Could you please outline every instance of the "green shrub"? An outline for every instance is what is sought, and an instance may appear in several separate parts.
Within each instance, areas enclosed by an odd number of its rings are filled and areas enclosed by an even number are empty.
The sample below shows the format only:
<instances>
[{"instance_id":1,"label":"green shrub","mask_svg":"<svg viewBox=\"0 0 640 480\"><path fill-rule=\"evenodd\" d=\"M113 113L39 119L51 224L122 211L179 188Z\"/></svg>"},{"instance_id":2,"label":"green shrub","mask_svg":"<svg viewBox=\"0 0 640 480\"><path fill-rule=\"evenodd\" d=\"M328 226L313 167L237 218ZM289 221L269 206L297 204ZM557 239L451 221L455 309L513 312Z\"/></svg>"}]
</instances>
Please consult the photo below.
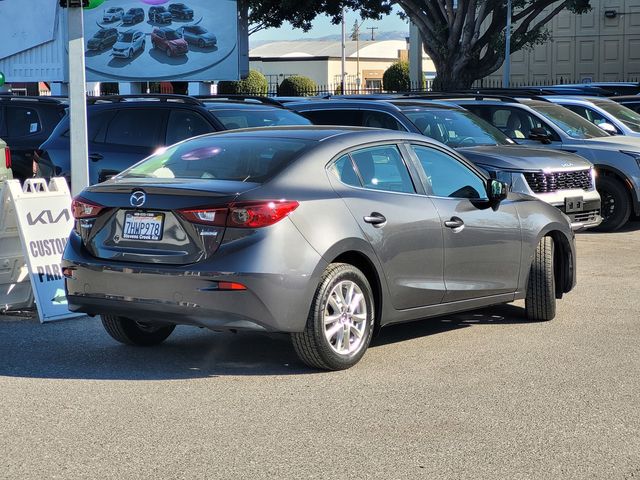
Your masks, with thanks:
<instances>
[{"instance_id":1,"label":"green shrub","mask_svg":"<svg viewBox=\"0 0 640 480\"><path fill-rule=\"evenodd\" d=\"M398 92L410 90L410 86L409 63L405 61L400 61L393 64L383 73L383 86L384 90Z\"/></svg>"},{"instance_id":2,"label":"green shrub","mask_svg":"<svg viewBox=\"0 0 640 480\"><path fill-rule=\"evenodd\" d=\"M247 78L239 81L219 81L217 90L218 94L232 94L255 95L266 95L268 91L268 83L263 74L255 70L250 70Z\"/></svg>"},{"instance_id":3,"label":"green shrub","mask_svg":"<svg viewBox=\"0 0 640 480\"><path fill-rule=\"evenodd\" d=\"M311 78L300 75L294 75L284 79L278 89L278 95L283 96L298 96L313 95L316 93L317 87L316 83Z\"/></svg>"}]
</instances>

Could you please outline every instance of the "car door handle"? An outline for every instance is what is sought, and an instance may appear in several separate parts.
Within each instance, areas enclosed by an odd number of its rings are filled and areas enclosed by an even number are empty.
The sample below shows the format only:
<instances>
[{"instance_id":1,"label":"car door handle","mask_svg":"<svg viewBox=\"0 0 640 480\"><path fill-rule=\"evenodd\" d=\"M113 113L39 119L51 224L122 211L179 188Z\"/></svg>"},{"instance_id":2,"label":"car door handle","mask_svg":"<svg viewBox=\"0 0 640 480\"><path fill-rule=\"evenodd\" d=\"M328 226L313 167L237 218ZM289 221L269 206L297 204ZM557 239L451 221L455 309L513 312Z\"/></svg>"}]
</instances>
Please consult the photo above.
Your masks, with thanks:
<instances>
[{"instance_id":1,"label":"car door handle","mask_svg":"<svg viewBox=\"0 0 640 480\"><path fill-rule=\"evenodd\" d=\"M363 217L364 222L371 224L375 227L377 227L381 226L386 223L386 218L381 214L377 212L373 212L368 216Z\"/></svg>"},{"instance_id":2,"label":"car door handle","mask_svg":"<svg viewBox=\"0 0 640 480\"><path fill-rule=\"evenodd\" d=\"M451 219L444 222L444 225L449 228L455 229L464 226L464 224L463 220L457 217L452 217Z\"/></svg>"},{"instance_id":3,"label":"car door handle","mask_svg":"<svg viewBox=\"0 0 640 480\"><path fill-rule=\"evenodd\" d=\"M90 159L93 161L97 161L102 159L105 157L101 154L97 153L93 153L89 155L89 159Z\"/></svg>"}]
</instances>

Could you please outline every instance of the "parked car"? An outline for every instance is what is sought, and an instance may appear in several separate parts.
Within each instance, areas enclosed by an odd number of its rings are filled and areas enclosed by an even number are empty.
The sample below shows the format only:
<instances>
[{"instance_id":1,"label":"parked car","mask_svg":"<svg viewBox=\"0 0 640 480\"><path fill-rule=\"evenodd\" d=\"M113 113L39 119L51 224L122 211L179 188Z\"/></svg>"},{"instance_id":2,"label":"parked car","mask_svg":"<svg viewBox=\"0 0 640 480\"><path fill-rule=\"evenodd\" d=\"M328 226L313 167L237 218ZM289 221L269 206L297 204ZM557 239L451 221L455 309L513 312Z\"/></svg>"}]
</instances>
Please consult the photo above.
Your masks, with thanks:
<instances>
[{"instance_id":1,"label":"parked car","mask_svg":"<svg viewBox=\"0 0 640 480\"><path fill-rule=\"evenodd\" d=\"M502 130L520 143L541 146L576 153L592 162L596 169L596 187L601 197L603 222L598 228L604 231L615 231L624 225L632 213L640 215L640 139L622 136L611 136L603 130L568 109L545 100L519 99L506 97L494 98L489 97L457 98L452 94L453 101L473 112Z\"/></svg>"},{"instance_id":2,"label":"parked car","mask_svg":"<svg viewBox=\"0 0 640 480\"><path fill-rule=\"evenodd\" d=\"M608 98L569 96L546 96L545 98L554 103L561 105L588 120L612 135L625 135L629 136L640 137L640 114L629 108Z\"/></svg>"},{"instance_id":3,"label":"parked car","mask_svg":"<svg viewBox=\"0 0 640 480\"><path fill-rule=\"evenodd\" d=\"M398 100L353 99L341 100L308 101L299 103L287 103L286 107L300 113L318 125L350 125L392 129L423 134L453 148L496 178L505 181L513 191L534 196L555 206L568 215L575 230L597 226L602 220L600 213L600 197L595 187L591 163L583 158L567 152L557 152L546 149L519 146L496 128L469 112L453 104L418 100Z\"/></svg>"},{"instance_id":4,"label":"parked car","mask_svg":"<svg viewBox=\"0 0 640 480\"><path fill-rule=\"evenodd\" d=\"M164 51L168 57L172 57L186 54L189 49L186 40L181 37L177 31L166 27L155 28L154 29L151 35L151 41L154 48Z\"/></svg>"},{"instance_id":5,"label":"parked car","mask_svg":"<svg viewBox=\"0 0 640 480\"><path fill-rule=\"evenodd\" d=\"M640 95L630 95L626 96L621 96L611 97L611 99L615 101L636 112L640 113Z\"/></svg>"},{"instance_id":6,"label":"parked car","mask_svg":"<svg viewBox=\"0 0 640 480\"><path fill-rule=\"evenodd\" d=\"M47 97L35 97L0 95L0 136L11 148L13 177L21 181L33 177L35 169L34 163L38 158L37 150L40 146L49 136L64 115L68 106L66 99ZM0 162L4 160L0 156Z\"/></svg>"},{"instance_id":7,"label":"parked car","mask_svg":"<svg viewBox=\"0 0 640 480\"><path fill-rule=\"evenodd\" d=\"M553 207L530 196L507 192L506 184L490 178L450 148L419 135L404 132L340 127L286 127L221 133L189 139L143 161L105 183L85 189L72 203L76 222L62 261L70 310L100 316L107 333L120 343L150 346L164 341L179 323L219 330L252 330L290 333L297 356L310 367L332 370L350 368L362 358L377 327L524 299L526 319L536 321L553 319L557 300L575 287L575 238L566 216Z\"/></svg>"},{"instance_id":8,"label":"parked car","mask_svg":"<svg viewBox=\"0 0 640 480\"><path fill-rule=\"evenodd\" d=\"M132 58L139 52L143 52L146 44L145 38L145 34L140 31L131 29L124 32L119 33L117 42L112 46L112 55L115 57L128 58Z\"/></svg>"},{"instance_id":9,"label":"parked car","mask_svg":"<svg viewBox=\"0 0 640 480\"><path fill-rule=\"evenodd\" d=\"M103 22L110 23L122 20L124 13L124 9L120 7L111 7L105 11L103 15Z\"/></svg>"},{"instance_id":10,"label":"parked car","mask_svg":"<svg viewBox=\"0 0 640 480\"><path fill-rule=\"evenodd\" d=\"M592 83L573 84L557 85L549 88L578 88L582 89L584 95L590 95L589 91L597 89L601 89L605 91L607 96L615 96L635 94L640 94L640 82L590 82ZM559 92L563 94L567 92Z\"/></svg>"},{"instance_id":11,"label":"parked car","mask_svg":"<svg viewBox=\"0 0 640 480\"><path fill-rule=\"evenodd\" d=\"M149 21L160 24L172 24L172 16L170 12L163 6L151 6L148 11L148 17Z\"/></svg>"},{"instance_id":12,"label":"parked car","mask_svg":"<svg viewBox=\"0 0 640 480\"><path fill-rule=\"evenodd\" d=\"M13 178L12 169L12 162L10 149L7 145L5 141L0 138L0 184L5 180L9 180Z\"/></svg>"},{"instance_id":13,"label":"parked car","mask_svg":"<svg viewBox=\"0 0 640 480\"><path fill-rule=\"evenodd\" d=\"M106 28L98 30L88 41L87 44L87 50L92 51L101 51L105 49L110 48L116 43L118 36L118 32L116 28Z\"/></svg>"},{"instance_id":14,"label":"parked car","mask_svg":"<svg viewBox=\"0 0 640 480\"><path fill-rule=\"evenodd\" d=\"M93 184L103 181L150 155L160 148L194 136L217 131L247 127L285 125L309 125L309 121L298 114L271 104L245 103L241 100L212 100L202 101L180 95L135 95L131 96L92 97L87 107L89 166L89 182ZM43 177L64 176L70 184L70 136L69 118L65 117L41 148L38 166L38 174Z\"/></svg>"},{"instance_id":15,"label":"parked car","mask_svg":"<svg viewBox=\"0 0 640 480\"><path fill-rule=\"evenodd\" d=\"M190 26L179 27L178 32L182 38L190 44L196 45L200 48L204 48L216 46L217 42L217 37L206 29L198 25L188 25Z\"/></svg>"},{"instance_id":16,"label":"parked car","mask_svg":"<svg viewBox=\"0 0 640 480\"><path fill-rule=\"evenodd\" d=\"M194 16L194 11L183 3L172 3L174 4L169 4L168 9L171 14L173 18L183 20L192 20Z\"/></svg>"},{"instance_id":17,"label":"parked car","mask_svg":"<svg viewBox=\"0 0 640 480\"><path fill-rule=\"evenodd\" d=\"M143 8L131 8L123 15L122 21L124 25L133 25L144 21L145 16Z\"/></svg>"}]
</instances>

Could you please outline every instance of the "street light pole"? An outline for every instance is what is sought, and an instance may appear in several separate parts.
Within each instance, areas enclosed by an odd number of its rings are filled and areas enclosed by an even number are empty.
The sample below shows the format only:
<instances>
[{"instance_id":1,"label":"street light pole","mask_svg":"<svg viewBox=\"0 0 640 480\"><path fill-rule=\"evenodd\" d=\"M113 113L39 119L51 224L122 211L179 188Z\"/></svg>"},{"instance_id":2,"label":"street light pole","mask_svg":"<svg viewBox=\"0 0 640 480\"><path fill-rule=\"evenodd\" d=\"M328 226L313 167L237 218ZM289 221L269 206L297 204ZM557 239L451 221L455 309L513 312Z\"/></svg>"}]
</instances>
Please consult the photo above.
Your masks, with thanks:
<instances>
[{"instance_id":1,"label":"street light pole","mask_svg":"<svg viewBox=\"0 0 640 480\"><path fill-rule=\"evenodd\" d=\"M509 88L510 84L510 51L511 29L512 5L512 0L507 0L507 22L506 27L505 50L505 59L503 69L503 88Z\"/></svg>"}]
</instances>

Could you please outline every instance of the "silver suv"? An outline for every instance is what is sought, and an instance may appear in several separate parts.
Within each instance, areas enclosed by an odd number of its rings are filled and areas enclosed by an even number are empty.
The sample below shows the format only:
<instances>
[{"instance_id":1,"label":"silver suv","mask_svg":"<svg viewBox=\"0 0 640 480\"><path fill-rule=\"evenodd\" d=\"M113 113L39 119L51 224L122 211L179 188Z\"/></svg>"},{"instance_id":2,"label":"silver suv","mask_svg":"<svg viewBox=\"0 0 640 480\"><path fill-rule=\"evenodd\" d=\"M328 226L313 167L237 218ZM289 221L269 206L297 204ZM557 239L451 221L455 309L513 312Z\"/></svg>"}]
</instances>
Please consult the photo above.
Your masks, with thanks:
<instances>
[{"instance_id":1,"label":"silver suv","mask_svg":"<svg viewBox=\"0 0 640 480\"><path fill-rule=\"evenodd\" d=\"M574 112L613 135L622 135L640 137L640 113L628 108L621 104L608 98L594 97L568 96L545 96L546 99L554 103L561 105Z\"/></svg>"},{"instance_id":2,"label":"silver suv","mask_svg":"<svg viewBox=\"0 0 640 480\"><path fill-rule=\"evenodd\" d=\"M612 136L589 121L565 108L543 98L533 99L520 99L501 96L489 96L485 95L467 96L453 94L451 100L473 112L500 129L519 143L527 145L537 145L578 154L594 164L596 171L596 187L602 199L602 222L598 229L605 231L616 231L627 222L631 214L640 215L640 139L627 136Z\"/></svg>"}]
</instances>

